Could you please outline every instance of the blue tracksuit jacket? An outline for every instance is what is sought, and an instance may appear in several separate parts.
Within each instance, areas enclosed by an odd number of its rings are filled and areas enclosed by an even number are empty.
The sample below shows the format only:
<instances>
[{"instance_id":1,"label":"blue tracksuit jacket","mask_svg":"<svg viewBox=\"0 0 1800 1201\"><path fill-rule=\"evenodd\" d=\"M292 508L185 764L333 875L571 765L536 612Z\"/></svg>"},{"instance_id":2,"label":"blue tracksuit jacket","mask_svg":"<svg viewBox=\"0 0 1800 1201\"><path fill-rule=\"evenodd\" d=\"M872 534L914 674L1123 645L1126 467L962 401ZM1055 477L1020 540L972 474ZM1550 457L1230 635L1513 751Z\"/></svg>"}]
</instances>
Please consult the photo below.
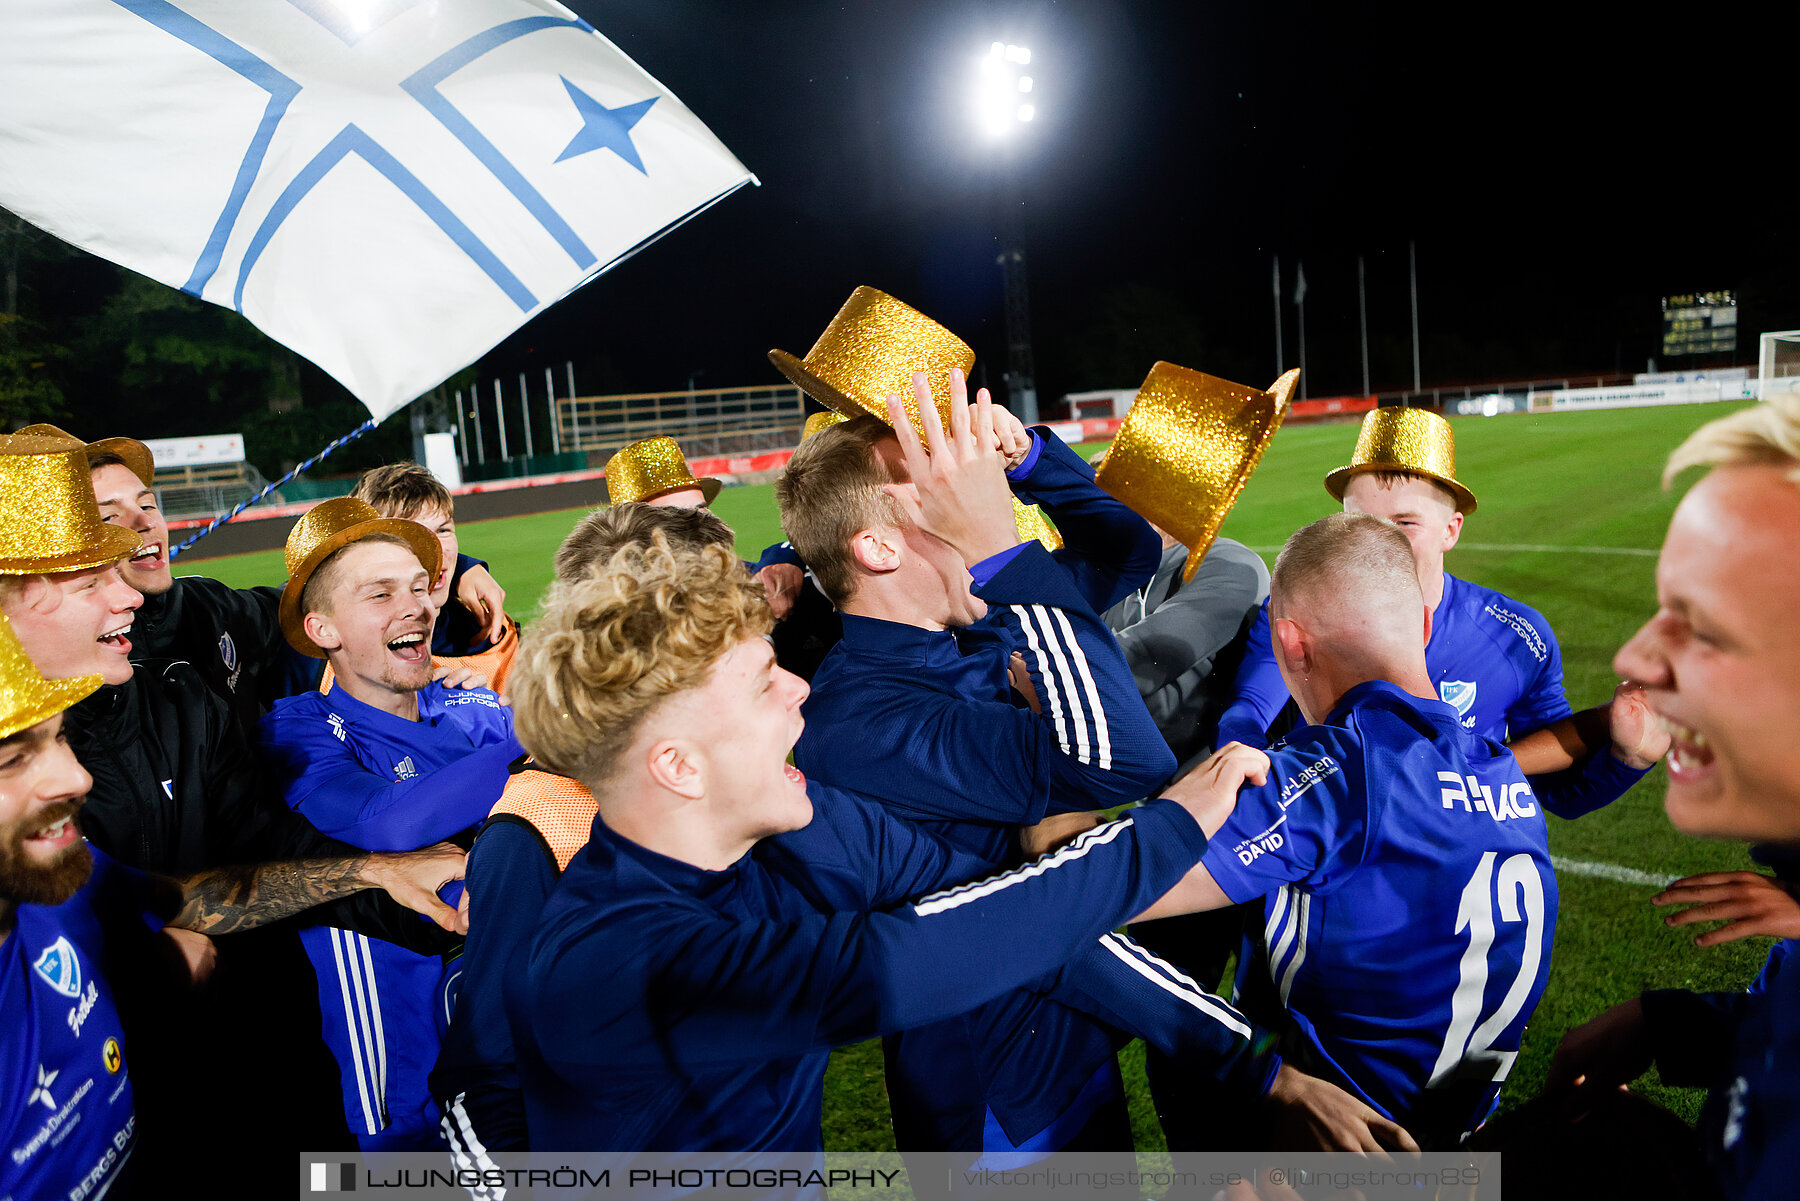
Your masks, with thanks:
<instances>
[{"instance_id":1,"label":"blue tracksuit jacket","mask_svg":"<svg viewBox=\"0 0 1800 1201\"><path fill-rule=\"evenodd\" d=\"M1710 1090L1696 1126L1703 1156L1721 1196L1734 1201L1783 1201L1792 1196L1800 1173L1800 964L1794 939L1776 943L1759 977L1749 990L1739 993L1695 993L1677 990L1644 993L1644 1013L1657 1066L1665 1084L1705 1087Z\"/></svg>"},{"instance_id":2,"label":"blue tracksuit jacket","mask_svg":"<svg viewBox=\"0 0 1800 1201\"><path fill-rule=\"evenodd\" d=\"M975 567L976 594L989 605L989 617L964 631L934 631L845 613L843 642L820 664L803 710L808 722L794 759L810 779L877 798L891 812L941 834L995 868L1017 861L1016 829L1054 813L1114 806L1151 794L1175 769L1173 757L1148 713L1117 641L1097 615L1146 582L1161 563L1160 541L1148 524L1097 486L1090 466L1047 431L1033 430L1034 451L1012 475L1015 495L1045 507L1066 539L1055 554L1032 542ZM1075 1009L1016 993L933 1029L909 1031L888 1046L888 1086L901 1148L1010 1150L1065 1118L1037 1147L1052 1150L1075 1132L1066 1116L1098 1071L1115 1077L1117 1033ZM1022 654L1043 707L1041 715L1015 704L1006 673L1013 652ZM1223 1025L1212 1027L1217 1046L1201 1058L1209 1070L1234 1059L1245 1037Z\"/></svg>"},{"instance_id":3,"label":"blue tracksuit jacket","mask_svg":"<svg viewBox=\"0 0 1800 1201\"><path fill-rule=\"evenodd\" d=\"M592 840L573 860L543 911L537 936L511 961L505 992L534 1146L564 1150L631 1151L819 1151L822 1083L829 1047L955 1015L1030 982L1054 989L1065 960L1113 956L1097 940L1176 883L1204 851L1205 837L1181 807L1160 800L1086 835L1054 855L1004 875L964 884L979 862L856 796L808 783L815 818L801 830L764 841L728 870L711 872L653 853L595 823Z\"/></svg>"},{"instance_id":4,"label":"blue tracksuit jacket","mask_svg":"<svg viewBox=\"0 0 1800 1201\"><path fill-rule=\"evenodd\" d=\"M411 723L358 701L343 688L282 699L262 722L262 748L290 806L327 834L371 851L409 851L458 835L483 821L504 787L510 762L523 752L512 732L512 713L485 689L448 689L434 682L418 693L419 721ZM439 960L334 927L315 927L300 932L317 973L325 1039L338 1059L345 1093L346 1119L366 1150L403 1150L439 1145L438 1116L426 1079L436 1059L441 1035L443 966Z\"/></svg>"},{"instance_id":5,"label":"blue tracksuit jacket","mask_svg":"<svg viewBox=\"0 0 1800 1201\"><path fill-rule=\"evenodd\" d=\"M1427 667L1443 701L1455 708L1463 729L1502 743L1570 716L1572 711L1565 694L1559 644L1547 620L1535 610L1496 591L1445 574L1444 594L1435 612L1426 651ZM1220 721L1217 741L1267 747L1267 730L1290 698L1273 656L1267 603L1254 623L1235 685L1236 698ZM1607 749L1566 770L1533 778L1533 789L1548 811L1566 819L1580 816L1615 800L1646 774L1621 764Z\"/></svg>"}]
</instances>

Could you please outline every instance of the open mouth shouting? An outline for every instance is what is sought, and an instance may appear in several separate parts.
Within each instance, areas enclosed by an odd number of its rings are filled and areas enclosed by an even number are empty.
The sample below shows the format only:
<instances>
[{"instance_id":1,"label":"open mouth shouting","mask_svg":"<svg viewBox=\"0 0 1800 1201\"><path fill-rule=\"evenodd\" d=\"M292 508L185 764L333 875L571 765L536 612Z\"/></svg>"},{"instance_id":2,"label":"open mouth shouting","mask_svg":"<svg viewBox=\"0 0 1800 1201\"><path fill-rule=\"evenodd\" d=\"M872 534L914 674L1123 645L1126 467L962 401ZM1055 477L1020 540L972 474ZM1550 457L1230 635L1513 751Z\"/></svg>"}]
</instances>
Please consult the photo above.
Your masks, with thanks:
<instances>
[{"instance_id":1,"label":"open mouth shouting","mask_svg":"<svg viewBox=\"0 0 1800 1201\"><path fill-rule=\"evenodd\" d=\"M122 624L111 630L101 634L97 640L103 647L122 655L128 655L133 646L128 637L134 622L128 618Z\"/></svg>"},{"instance_id":2,"label":"open mouth shouting","mask_svg":"<svg viewBox=\"0 0 1800 1201\"><path fill-rule=\"evenodd\" d=\"M429 661L430 654L425 631L412 631L386 643L388 651L404 663L417 664Z\"/></svg>"},{"instance_id":3,"label":"open mouth shouting","mask_svg":"<svg viewBox=\"0 0 1800 1201\"><path fill-rule=\"evenodd\" d=\"M129 565L134 569L151 572L160 570L168 564L162 542L146 541L142 547L129 557Z\"/></svg>"},{"instance_id":4,"label":"open mouth shouting","mask_svg":"<svg viewBox=\"0 0 1800 1201\"><path fill-rule=\"evenodd\" d=\"M80 832L75 820L75 810L71 807L58 818L35 832L25 836L24 842L32 848L52 854L64 850L80 839Z\"/></svg>"},{"instance_id":5,"label":"open mouth shouting","mask_svg":"<svg viewBox=\"0 0 1800 1201\"><path fill-rule=\"evenodd\" d=\"M1660 718L1671 739L1668 769L1672 778L1678 781L1690 782L1704 775L1712 765L1714 756L1710 742L1703 733L1680 724L1664 716Z\"/></svg>"}]
</instances>

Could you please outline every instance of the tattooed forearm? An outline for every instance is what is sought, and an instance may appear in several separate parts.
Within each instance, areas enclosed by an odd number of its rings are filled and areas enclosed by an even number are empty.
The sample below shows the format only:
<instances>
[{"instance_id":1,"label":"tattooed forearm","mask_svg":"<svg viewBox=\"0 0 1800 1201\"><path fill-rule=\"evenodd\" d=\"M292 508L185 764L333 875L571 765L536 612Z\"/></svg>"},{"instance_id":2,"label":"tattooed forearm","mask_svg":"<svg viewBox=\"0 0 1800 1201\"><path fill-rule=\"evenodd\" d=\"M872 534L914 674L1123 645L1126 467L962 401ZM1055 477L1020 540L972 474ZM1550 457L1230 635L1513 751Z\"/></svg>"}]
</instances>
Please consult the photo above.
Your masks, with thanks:
<instances>
[{"instance_id":1,"label":"tattooed forearm","mask_svg":"<svg viewBox=\"0 0 1800 1201\"><path fill-rule=\"evenodd\" d=\"M270 923L373 886L364 873L372 856L364 855L345 859L293 861L207 870L177 882L181 892L179 907L165 924L213 935L226 934Z\"/></svg>"}]
</instances>

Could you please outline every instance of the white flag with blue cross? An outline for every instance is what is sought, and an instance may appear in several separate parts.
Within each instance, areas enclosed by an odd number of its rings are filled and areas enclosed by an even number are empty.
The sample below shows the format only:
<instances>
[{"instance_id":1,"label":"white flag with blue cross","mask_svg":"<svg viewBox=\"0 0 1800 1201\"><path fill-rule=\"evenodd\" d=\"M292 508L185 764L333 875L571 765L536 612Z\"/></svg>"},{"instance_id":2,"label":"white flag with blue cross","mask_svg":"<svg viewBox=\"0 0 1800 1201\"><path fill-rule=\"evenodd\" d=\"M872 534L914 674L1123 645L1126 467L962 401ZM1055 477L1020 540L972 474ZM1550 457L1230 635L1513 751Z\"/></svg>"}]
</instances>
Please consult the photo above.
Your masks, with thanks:
<instances>
[{"instance_id":1,"label":"white flag with blue cross","mask_svg":"<svg viewBox=\"0 0 1800 1201\"><path fill-rule=\"evenodd\" d=\"M73 244L246 316L267 334L323 367L381 418L468 364L537 313L754 177L683 103L568 8L542 0L10 0L0 7L0 204Z\"/></svg>"}]
</instances>

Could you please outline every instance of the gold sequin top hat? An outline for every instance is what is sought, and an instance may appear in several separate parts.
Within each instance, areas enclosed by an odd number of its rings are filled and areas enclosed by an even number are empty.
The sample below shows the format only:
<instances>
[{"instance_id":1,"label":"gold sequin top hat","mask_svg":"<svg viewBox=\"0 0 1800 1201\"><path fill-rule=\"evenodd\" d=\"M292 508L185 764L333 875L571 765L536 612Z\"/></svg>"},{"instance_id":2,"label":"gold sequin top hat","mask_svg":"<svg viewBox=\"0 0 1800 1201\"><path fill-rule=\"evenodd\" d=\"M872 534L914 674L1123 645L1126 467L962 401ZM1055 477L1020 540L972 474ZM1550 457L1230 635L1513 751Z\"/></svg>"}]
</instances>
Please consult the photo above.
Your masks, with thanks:
<instances>
[{"instance_id":1,"label":"gold sequin top hat","mask_svg":"<svg viewBox=\"0 0 1800 1201\"><path fill-rule=\"evenodd\" d=\"M1424 476L1445 486L1455 495L1457 512L1468 514L1477 508L1475 495L1455 478L1455 437L1449 422L1436 413L1424 409L1393 406L1374 409L1365 416L1351 463L1336 469L1325 476L1324 487L1333 498L1342 502L1347 484L1354 475L1372 471L1409 473Z\"/></svg>"},{"instance_id":2,"label":"gold sequin top hat","mask_svg":"<svg viewBox=\"0 0 1800 1201\"><path fill-rule=\"evenodd\" d=\"M711 477L693 478L679 445L670 437L654 437L623 447L609 459L603 470L610 502L614 504L643 501L686 488L700 488L703 494L702 504L710 505L722 487L722 481Z\"/></svg>"},{"instance_id":3,"label":"gold sequin top hat","mask_svg":"<svg viewBox=\"0 0 1800 1201\"><path fill-rule=\"evenodd\" d=\"M305 614L301 609L301 599L307 583L318 568L337 551L372 534L384 533L400 537L413 550L427 573L435 579L441 563L441 546L435 536L417 521L381 517L373 507L355 497L340 497L321 502L300 517L288 535L285 554L288 577L279 605L279 621L288 643L297 651L312 658L325 658L324 652L307 635L304 628Z\"/></svg>"},{"instance_id":4,"label":"gold sequin top hat","mask_svg":"<svg viewBox=\"0 0 1800 1201\"><path fill-rule=\"evenodd\" d=\"M975 352L946 328L884 292L860 285L827 326L803 361L780 349L770 350L769 359L785 376L818 401L849 418L869 413L887 421L886 397L898 393L922 439L924 435L912 386L913 372L926 373L943 427L949 429L950 370L960 368L966 375L975 363Z\"/></svg>"},{"instance_id":5,"label":"gold sequin top hat","mask_svg":"<svg viewBox=\"0 0 1800 1201\"><path fill-rule=\"evenodd\" d=\"M1299 376L1297 368L1284 374L1264 392L1165 362L1157 362L1150 371L1097 474L1097 483L1133 510L1179 539L1190 551L1182 576L1184 583L1192 577L1284 417Z\"/></svg>"},{"instance_id":6,"label":"gold sequin top hat","mask_svg":"<svg viewBox=\"0 0 1800 1201\"><path fill-rule=\"evenodd\" d=\"M26 654L17 636L4 616L0 614L0 738L7 738L53 717L97 690L104 680L99 674L53 680L44 679Z\"/></svg>"},{"instance_id":7,"label":"gold sequin top hat","mask_svg":"<svg viewBox=\"0 0 1800 1201\"><path fill-rule=\"evenodd\" d=\"M833 409L834 414L816 414L808 419L801 440L836 422L867 414L889 422L885 401L889 395L899 394L921 440L925 435L912 382L914 372L926 372L942 428L949 429L950 371L960 369L966 377L975 362L974 350L943 326L887 294L866 285L855 290L803 361L780 349L768 352L772 363L810 396ZM1051 550L1062 548L1062 538L1038 506L1028 506L1014 498L1015 525L1022 540L1038 540Z\"/></svg>"},{"instance_id":8,"label":"gold sequin top hat","mask_svg":"<svg viewBox=\"0 0 1800 1201\"><path fill-rule=\"evenodd\" d=\"M90 461L99 456L108 455L118 458L136 475L146 488L153 487L155 470L153 454L144 442L125 437L113 437L83 444ZM60 438L78 442L81 440L54 425L41 423L20 428L16 434Z\"/></svg>"},{"instance_id":9,"label":"gold sequin top hat","mask_svg":"<svg viewBox=\"0 0 1800 1201\"><path fill-rule=\"evenodd\" d=\"M848 420L843 414L833 411L813 413L805 419L800 440L803 444L807 439L825 429Z\"/></svg>"},{"instance_id":10,"label":"gold sequin top hat","mask_svg":"<svg viewBox=\"0 0 1800 1201\"><path fill-rule=\"evenodd\" d=\"M72 439L20 434L0 436L0 515L0 574L32 574L76 571L110 564L136 551L142 545L140 536L127 528L103 523L95 500L84 444Z\"/></svg>"}]
</instances>

